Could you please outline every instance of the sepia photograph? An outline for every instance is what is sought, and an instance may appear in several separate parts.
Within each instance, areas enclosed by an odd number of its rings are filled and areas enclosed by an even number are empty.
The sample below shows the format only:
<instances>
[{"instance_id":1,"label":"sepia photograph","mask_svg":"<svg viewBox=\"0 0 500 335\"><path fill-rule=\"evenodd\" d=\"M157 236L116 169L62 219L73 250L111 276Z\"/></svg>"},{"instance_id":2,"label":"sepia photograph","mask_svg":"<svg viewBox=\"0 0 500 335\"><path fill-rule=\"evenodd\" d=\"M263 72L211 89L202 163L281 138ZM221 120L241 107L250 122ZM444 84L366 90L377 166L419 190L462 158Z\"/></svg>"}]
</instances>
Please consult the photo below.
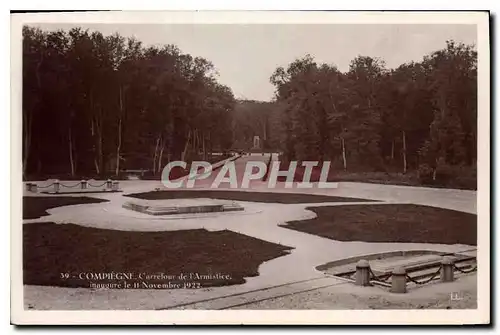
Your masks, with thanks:
<instances>
[{"instance_id":1,"label":"sepia photograph","mask_svg":"<svg viewBox=\"0 0 500 335\"><path fill-rule=\"evenodd\" d=\"M11 321L15 324L424 324L486 324L490 322L490 65L489 12L112 12L11 14L12 109Z\"/></svg>"}]
</instances>

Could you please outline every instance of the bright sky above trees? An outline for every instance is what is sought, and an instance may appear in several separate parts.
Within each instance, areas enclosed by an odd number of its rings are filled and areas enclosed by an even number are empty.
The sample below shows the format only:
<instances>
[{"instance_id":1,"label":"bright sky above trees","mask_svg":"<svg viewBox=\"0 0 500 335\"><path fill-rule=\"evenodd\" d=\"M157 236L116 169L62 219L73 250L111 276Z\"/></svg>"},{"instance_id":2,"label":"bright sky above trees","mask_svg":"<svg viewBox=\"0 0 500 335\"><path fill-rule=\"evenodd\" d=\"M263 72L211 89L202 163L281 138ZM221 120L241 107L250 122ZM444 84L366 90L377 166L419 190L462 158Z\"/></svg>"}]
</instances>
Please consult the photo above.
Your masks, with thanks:
<instances>
[{"instance_id":1,"label":"bright sky above trees","mask_svg":"<svg viewBox=\"0 0 500 335\"><path fill-rule=\"evenodd\" d=\"M421 61L424 55L446 47L446 41L451 39L468 44L476 44L477 34L475 25L384 25L380 24L372 25L239 25L171 25L91 24L44 24L38 26L47 30L62 29L67 30L75 26L97 30L106 35L117 32L126 37L134 36L146 45L159 44L176 44L183 52L209 59L215 66L219 73L219 82L230 87L237 98L270 101L274 95L274 87L269 81L269 77L278 66L285 66L299 57L309 54L319 63L335 64L341 72L348 71L350 61L359 55L383 58L388 68L395 68L404 63L412 61Z\"/></svg>"}]
</instances>

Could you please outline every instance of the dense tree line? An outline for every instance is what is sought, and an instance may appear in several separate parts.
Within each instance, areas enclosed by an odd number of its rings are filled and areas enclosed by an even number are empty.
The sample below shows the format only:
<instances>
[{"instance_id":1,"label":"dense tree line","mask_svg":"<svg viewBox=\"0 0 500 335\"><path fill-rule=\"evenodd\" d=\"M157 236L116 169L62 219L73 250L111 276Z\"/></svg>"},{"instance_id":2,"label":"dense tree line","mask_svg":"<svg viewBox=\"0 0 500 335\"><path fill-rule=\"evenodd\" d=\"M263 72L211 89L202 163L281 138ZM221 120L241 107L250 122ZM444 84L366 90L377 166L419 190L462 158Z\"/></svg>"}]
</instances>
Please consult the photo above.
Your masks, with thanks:
<instances>
[{"instance_id":1,"label":"dense tree line","mask_svg":"<svg viewBox=\"0 0 500 335\"><path fill-rule=\"evenodd\" d=\"M356 172L381 171L385 172L416 173L424 180L435 182L442 178L469 175L475 179L477 130L477 54L473 46L448 41L445 48L427 55L422 61L403 64L395 69L387 69L382 59L363 56L355 57L347 72L340 72L335 65L318 63L308 55L276 70L270 79L277 89L274 102L236 100L229 88L218 83L215 68L208 60L182 53L175 45L145 47L140 41L115 34L110 36L77 28L66 31L46 31L24 26L23 34L23 176L64 175L68 176L101 175L118 175L122 169L147 168L157 176L164 165L171 160L207 159L211 152L233 149L250 150L254 135L260 136L264 150L282 150L285 160L330 160L337 171Z\"/></svg>"},{"instance_id":2,"label":"dense tree line","mask_svg":"<svg viewBox=\"0 0 500 335\"><path fill-rule=\"evenodd\" d=\"M214 66L208 60L182 53L176 46L172 45L146 47L133 38L124 38L118 34L107 36L79 28L48 32L29 27L23 27L23 175L65 174L70 175L118 175L121 169L146 168L157 174L169 160L186 160L207 158L208 154L214 150L228 150L232 144L231 115L235 102L231 89L217 82Z\"/></svg>"},{"instance_id":3,"label":"dense tree line","mask_svg":"<svg viewBox=\"0 0 500 335\"><path fill-rule=\"evenodd\" d=\"M352 60L348 72L342 73L334 65L319 64L309 55L294 61L286 67L278 67L269 80L276 86L276 107L273 113L279 113L282 149L286 160L329 160L335 162L337 169L347 171L418 171L422 179L431 181L466 174L475 174L477 127L477 54L473 46L447 41L446 48L427 55L421 62L411 62L389 70L381 59L363 56L359 56Z\"/></svg>"}]
</instances>

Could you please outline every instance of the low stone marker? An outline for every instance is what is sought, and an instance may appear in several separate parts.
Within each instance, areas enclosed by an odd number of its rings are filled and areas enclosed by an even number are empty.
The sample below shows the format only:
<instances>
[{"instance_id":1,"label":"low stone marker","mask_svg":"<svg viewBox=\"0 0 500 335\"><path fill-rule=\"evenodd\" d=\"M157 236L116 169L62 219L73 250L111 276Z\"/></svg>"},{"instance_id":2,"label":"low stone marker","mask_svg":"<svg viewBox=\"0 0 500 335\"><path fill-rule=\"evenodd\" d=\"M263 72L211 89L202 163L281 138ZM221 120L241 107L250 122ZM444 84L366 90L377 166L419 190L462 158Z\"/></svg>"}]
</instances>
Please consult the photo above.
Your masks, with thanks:
<instances>
[{"instance_id":1,"label":"low stone marker","mask_svg":"<svg viewBox=\"0 0 500 335\"><path fill-rule=\"evenodd\" d=\"M395 293L406 293L406 272L405 268L401 267L396 267L392 272L392 279L390 292Z\"/></svg>"},{"instance_id":2,"label":"low stone marker","mask_svg":"<svg viewBox=\"0 0 500 335\"><path fill-rule=\"evenodd\" d=\"M112 184L111 188L113 192L114 191L118 191L119 189L119 182L117 181L113 181Z\"/></svg>"},{"instance_id":3,"label":"low stone marker","mask_svg":"<svg viewBox=\"0 0 500 335\"><path fill-rule=\"evenodd\" d=\"M81 189L87 189L87 181L85 180L81 180Z\"/></svg>"},{"instance_id":4,"label":"low stone marker","mask_svg":"<svg viewBox=\"0 0 500 335\"><path fill-rule=\"evenodd\" d=\"M60 188L60 184L59 180L55 180L53 184L54 184L54 191L55 193L59 193Z\"/></svg>"},{"instance_id":5,"label":"low stone marker","mask_svg":"<svg viewBox=\"0 0 500 335\"><path fill-rule=\"evenodd\" d=\"M360 260L356 265L355 284L355 285L360 286L369 286L370 284L370 266L368 261L364 260Z\"/></svg>"},{"instance_id":6,"label":"low stone marker","mask_svg":"<svg viewBox=\"0 0 500 335\"><path fill-rule=\"evenodd\" d=\"M442 258L441 266L441 271L440 275L442 283L443 282L450 282L454 281L454 260L452 257L446 256Z\"/></svg>"}]
</instances>

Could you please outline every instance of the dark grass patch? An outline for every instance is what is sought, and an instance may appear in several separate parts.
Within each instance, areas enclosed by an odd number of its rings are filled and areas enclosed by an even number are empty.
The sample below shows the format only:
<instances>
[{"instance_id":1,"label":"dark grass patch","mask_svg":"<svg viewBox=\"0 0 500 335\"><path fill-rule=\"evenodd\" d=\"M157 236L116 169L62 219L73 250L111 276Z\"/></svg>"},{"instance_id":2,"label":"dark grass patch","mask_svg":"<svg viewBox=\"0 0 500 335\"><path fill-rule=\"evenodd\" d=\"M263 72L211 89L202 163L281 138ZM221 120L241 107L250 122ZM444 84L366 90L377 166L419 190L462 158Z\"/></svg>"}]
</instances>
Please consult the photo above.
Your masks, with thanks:
<instances>
[{"instance_id":1,"label":"dark grass patch","mask_svg":"<svg viewBox=\"0 0 500 335\"><path fill-rule=\"evenodd\" d=\"M309 203L338 202L355 202L360 201L365 202L376 202L375 200L371 200L331 196L294 193L251 192L239 191L223 191L201 190L169 190L167 191L155 191L142 193L128 194L127 196L140 199L150 200L173 199L200 198L206 198L226 200L245 201L253 202L274 203L288 204Z\"/></svg>"},{"instance_id":2,"label":"dark grass patch","mask_svg":"<svg viewBox=\"0 0 500 335\"><path fill-rule=\"evenodd\" d=\"M477 215L427 206L407 204L395 204L393 205L356 205L313 207L306 208L318 214L316 219L293 221L281 226L291 229L341 241L394 242L423 243L458 244L477 245Z\"/></svg>"},{"instance_id":3,"label":"dark grass patch","mask_svg":"<svg viewBox=\"0 0 500 335\"><path fill-rule=\"evenodd\" d=\"M70 197L53 196L49 197L23 197L23 219L35 219L44 216L49 215L46 210L57 207L72 205L98 203L105 202L109 201L107 200L87 197Z\"/></svg>"},{"instance_id":4,"label":"dark grass patch","mask_svg":"<svg viewBox=\"0 0 500 335\"><path fill-rule=\"evenodd\" d=\"M219 274L230 275L231 279L213 280L194 280L185 281L160 279L156 280L143 280L148 283L158 284L173 283L200 283L202 287L231 285L245 283L244 277L258 276L258 267L261 263L286 254L291 248L271 243L226 230L224 231L210 232L203 229L162 232L137 232L97 229L70 224L57 224L48 222L23 225L23 270L24 284L72 287L90 287L90 280L78 278L80 273L134 273L135 279L126 281L143 285L137 277L139 273L152 274L162 273L166 275L177 276L181 274ZM96 283L120 283L124 280L92 280ZM69 279L61 278L61 273L69 273Z\"/></svg>"}]
</instances>

